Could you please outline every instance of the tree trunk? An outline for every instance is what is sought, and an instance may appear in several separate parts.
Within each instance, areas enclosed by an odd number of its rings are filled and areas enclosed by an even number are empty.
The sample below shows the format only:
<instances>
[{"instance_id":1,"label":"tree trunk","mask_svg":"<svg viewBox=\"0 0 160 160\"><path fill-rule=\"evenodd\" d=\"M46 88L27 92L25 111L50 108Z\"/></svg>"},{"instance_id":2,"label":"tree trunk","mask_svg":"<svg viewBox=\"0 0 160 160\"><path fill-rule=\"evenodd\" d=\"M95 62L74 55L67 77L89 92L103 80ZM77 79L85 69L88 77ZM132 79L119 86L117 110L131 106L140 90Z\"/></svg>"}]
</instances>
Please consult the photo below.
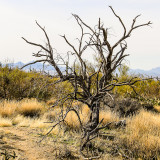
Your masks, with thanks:
<instances>
[{"instance_id":1,"label":"tree trunk","mask_svg":"<svg viewBox=\"0 0 160 160\"><path fill-rule=\"evenodd\" d=\"M99 114L100 102L96 102L96 101L92 104L91 109L90 122L89 120L90 124L90 130L92 130L97 127L97 126L99 123Z\"/></svg>"}]
</instances>

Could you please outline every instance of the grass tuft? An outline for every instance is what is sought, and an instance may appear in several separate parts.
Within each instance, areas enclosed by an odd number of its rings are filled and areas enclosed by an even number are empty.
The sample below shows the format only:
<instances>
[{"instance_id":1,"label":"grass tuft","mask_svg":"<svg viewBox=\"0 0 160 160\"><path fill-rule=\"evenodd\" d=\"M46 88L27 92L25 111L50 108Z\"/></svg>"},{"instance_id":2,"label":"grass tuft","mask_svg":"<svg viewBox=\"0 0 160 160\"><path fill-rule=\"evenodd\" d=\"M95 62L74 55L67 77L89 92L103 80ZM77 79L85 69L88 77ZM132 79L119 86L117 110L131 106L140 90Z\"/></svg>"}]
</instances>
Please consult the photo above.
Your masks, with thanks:
<instances>
[{"instance_id":1,"label":"grass tuft","mask_svg":"<svg viewBox=\"0 0 160 160\"><path fill-rule=\"evenodd\" d=\"M29 117L39 117L43 110L44 110L44 105L43 107L42 103L39 102L35 99L29 100L27 99L23 101L22 100L21 104L17 109L18 113L24 116Z\"/></svg>"},{"instance_id":2,"label":"grass tuft","mask_svg":"<svg viewBox=\"0 0 160 160\"><path fill-rule=\"evenodd\" d=\"M12 126L12 121L10 119L6 118L0 117L0 127L8 127Z\"/></svg>"},{"instance_id":3,"label":"grass tuft","mask_svg":"<svg viewBox=\"0 0 160 160\"><path fill-rule=\"evenodd\" d=\"M68 113L65 119L65 121L68 127L73 129L80 128L80 123L78 118L75 112L72 111Z\"/></svg>"},{"instance_id":4,"label":"grass tuft","mask_svg":"<svg viewBox=\"0 0 160 160\"><path fill-rule=\"evenodd\" d=\"M154 108L159 114L160 112L160 106L154 106Z\"/></svg>"},{"instance_id":5,"label":"grass tuft","mask_svg":"<svg viewBox=\"0 0 160 160\"><path fill-rule=\"evenodd\" d=\"M111 110L106 111L104 110L102 111L101 111L99 116L100 122L103 118L102 124L104 125L110 122L117 121L119 121L119 117L116 113L109 111Z\"/></svg>"},{"instance_id":6,"label":"grass tuft","mask_svg":"<svg viewBox=\"0 0 160 160\"><path fill-rule=\"evenodd\" d=\"M14 101L9 101L5 100L1 102L0 105L0 116L5 117L12 117L15 113L18 103Z\"/></svg>"}]
</instances>

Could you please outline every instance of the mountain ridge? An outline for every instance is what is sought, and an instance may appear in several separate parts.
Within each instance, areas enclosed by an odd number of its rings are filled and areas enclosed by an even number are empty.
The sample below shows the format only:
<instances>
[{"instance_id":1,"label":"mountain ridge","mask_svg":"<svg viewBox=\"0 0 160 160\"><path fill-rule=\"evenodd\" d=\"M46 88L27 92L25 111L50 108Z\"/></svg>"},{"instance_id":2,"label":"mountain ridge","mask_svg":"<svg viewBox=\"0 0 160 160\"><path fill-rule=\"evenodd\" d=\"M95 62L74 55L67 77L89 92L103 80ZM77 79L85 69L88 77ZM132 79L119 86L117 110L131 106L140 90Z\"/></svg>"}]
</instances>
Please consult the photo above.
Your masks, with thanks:
<instances>
[{"instance_id":1,"label":"mountain ridge","mask_svg":"<svg viewBox=\"0 0 160 160\"><path fill-rule=\"evenodd\" d=\"M130 74L141 75L147 76L160 77L160 67L155 67L157 68L153 68L149 70L137 69L129 69L129 72ZM55 71L54 67L50 66L52 65L46 64L44 64L39 62L34 64L24 67L26 68L22 69L26 71L32 70L41 71L46 70L44 71L51 73L52 75ZM28 63L24 63L20 61L19 62L13 63L8 63L7 65L14 67L16 67L20 68L27 64ZM65 71L65 68L61 66L60 65L60 69L63 71ZM31 63L30 61L29 63Z\"/></svg>"}]
</instances>

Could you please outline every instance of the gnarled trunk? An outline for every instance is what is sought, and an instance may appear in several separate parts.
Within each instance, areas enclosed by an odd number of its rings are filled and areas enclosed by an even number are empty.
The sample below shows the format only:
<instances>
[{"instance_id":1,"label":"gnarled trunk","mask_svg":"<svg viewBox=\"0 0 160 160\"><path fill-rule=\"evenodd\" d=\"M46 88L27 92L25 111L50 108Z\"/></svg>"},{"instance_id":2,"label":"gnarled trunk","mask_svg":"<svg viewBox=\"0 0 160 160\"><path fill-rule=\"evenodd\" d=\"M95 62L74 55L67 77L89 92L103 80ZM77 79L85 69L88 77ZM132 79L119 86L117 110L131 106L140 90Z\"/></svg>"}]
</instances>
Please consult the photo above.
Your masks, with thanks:
<instances>
[{"instance_id":1,"label":"gnarled trunk","mask_svg":"<svg viewBox=\"0 0 160 160\"><path fill-rule=\"evenodd\" d=\"M98 126L99 122L99 116L100 102L94 101L96 102L93 102L90 108L91 109L91 113L89 122L84 128L84 138L83 136L84 142L82 144L80 151L81 150L82 152L87 143L91 140L90 137L91 136L98 132L98 130L94 129Z\"/></svg>"},{"instance_id":2,"label":"gnarled trunk","mask_svg":"<svg viewBox=\"0 0 160 160\"><path fill-rule=\"evenodd\" d=\"M98 125L99 121L99 113L100 103L98 102L94 102L92 105L92 111L91 115L90 119L91 117L90 121L93 122Z\"/></svg>"},{"instance_id":3,"label":"gnarled trunk","mask_svg":"<svg viewBox=\"0 0 160 160\"><path fill-rule=\"evenodd\" d=\"M96 128L99 123L99 114L100 102L95 101L95 103L94 101L92 105L91 106L91 113L88 128L87 126L88 130L90 130L91 131Z\"/></svg>"}]
</instances>

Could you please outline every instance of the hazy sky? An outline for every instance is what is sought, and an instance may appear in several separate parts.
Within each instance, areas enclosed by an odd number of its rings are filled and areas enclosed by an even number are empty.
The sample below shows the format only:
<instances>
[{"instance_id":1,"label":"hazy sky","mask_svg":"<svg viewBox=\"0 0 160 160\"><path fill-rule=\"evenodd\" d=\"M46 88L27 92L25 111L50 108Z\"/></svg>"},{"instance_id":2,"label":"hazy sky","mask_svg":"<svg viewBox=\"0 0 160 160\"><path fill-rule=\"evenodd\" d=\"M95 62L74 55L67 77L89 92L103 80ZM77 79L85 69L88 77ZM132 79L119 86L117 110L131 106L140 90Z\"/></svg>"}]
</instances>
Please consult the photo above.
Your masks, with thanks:
<instances>
[{"instance_id":1,"label":"hazy sky","mask_svg":"<svg viewBox=\"0 0 160 160\"><path fill-rule=\"evenodd\" d=\"M64 41L59 35L66 34L72 42L74 41L78 35L79 31L76 23L74 19L71 15L71 13L78 14L84 21L93 26L97 24L98 19L100 16L107 28L110 28L110 32L113 40L117 38L122 33L123 29L119 24L118 20L114 17L111 11L108 6L111 5L115 10L117 14L121 16L127 26L129 27L134 17L139 14L142 14L137 23L145 23L149 21L153 22L152 28L150 27L141 28L134 31L132 35L128 41L128 46L127 53L131 54L127 60L127 64L132 68L149 69L160 66L160 0L0 0L0 61L3 62L7 59L15 62L19 61L26 62L33 60L32 53L37 51L38 49L25 43L21 38L23 36L27 39L34 42L43 43L45 39L41 31L35 24L35 19L43 26L45 26L54 48L61 52L65 50L66 48Z\"/></svg>"}]
</instances>

